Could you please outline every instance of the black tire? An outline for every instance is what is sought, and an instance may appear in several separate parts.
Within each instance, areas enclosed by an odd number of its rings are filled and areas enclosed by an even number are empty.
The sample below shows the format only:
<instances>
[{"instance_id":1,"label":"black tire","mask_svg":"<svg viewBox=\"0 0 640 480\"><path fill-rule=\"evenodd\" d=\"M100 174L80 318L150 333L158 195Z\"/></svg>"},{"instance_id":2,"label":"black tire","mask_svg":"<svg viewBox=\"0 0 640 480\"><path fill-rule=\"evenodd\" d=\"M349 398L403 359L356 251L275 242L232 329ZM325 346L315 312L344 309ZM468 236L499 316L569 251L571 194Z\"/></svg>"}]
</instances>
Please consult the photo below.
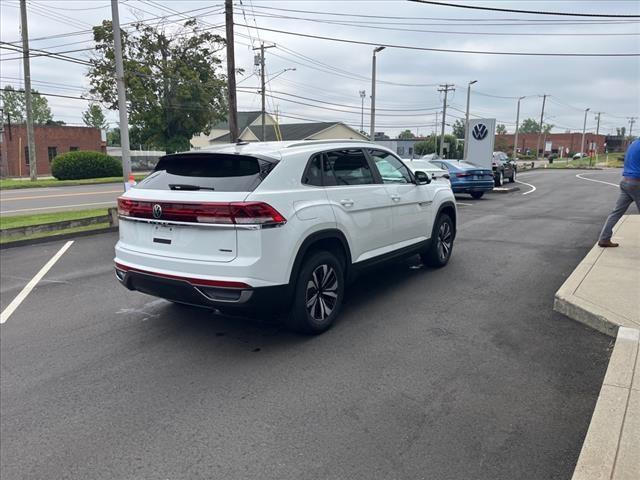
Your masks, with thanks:
<instances>
[{"instance_id":1,"label":"black tire","mask_svg":"<svg viewBox=\"0 0 640 480\"><path fill-rule=\"evenodd\" d=\"M344 296L344 270L342 262L333 253L326 251L316 251L306 258L299 271L294 288L294 296L291 308L286 323L289 328L297 332L316 335L322 333L330 328L339 314Z\"/></svg>"},{"instance_id":2,"label":"black tire","mask_svg":"<svg viewBox=\"0 0 640 480\"><path fill-rule=\"evenodd\" d=\"M516 179L516 175L517 173L515 169L514 170L513 168L511 177L509 178L509 182L511 183L515 183Z\"/></svg>"},{"instance_id":3,"label":"black tire","mask_svg":"<svg viewBox=\"0 0 640 480\"><path fill-rule=\"evenodd\" d=\"M502 171L498 171L496 174L496 176L494 178L494 183L496 187L502 187L504 183L504 174Z\"/></svg>"},{"instance_id":4,"label":"black tire","mask_svg":"<svg viewBox=\"0 0 640 480\"><path fill-rule=\"evenodd\" d=\"M441 214L438 218L434 227L432 235L432 240L429 249L420 255L423 263L431 267L438 268L444 267L448 262L451 256L455 235L454 225L448 214Z\"/></svg>"},{"instance_id":5,"label":"black tire","mask_svg":"<svg viewBox=\"0 0 640 480\"><path fill-rule=\"evenodd\" d=\"M484 192L482 191L473 191L475 192L470 192L471 197L474 199L480 199L484 194Z\"/></svg>"}]
</instances>

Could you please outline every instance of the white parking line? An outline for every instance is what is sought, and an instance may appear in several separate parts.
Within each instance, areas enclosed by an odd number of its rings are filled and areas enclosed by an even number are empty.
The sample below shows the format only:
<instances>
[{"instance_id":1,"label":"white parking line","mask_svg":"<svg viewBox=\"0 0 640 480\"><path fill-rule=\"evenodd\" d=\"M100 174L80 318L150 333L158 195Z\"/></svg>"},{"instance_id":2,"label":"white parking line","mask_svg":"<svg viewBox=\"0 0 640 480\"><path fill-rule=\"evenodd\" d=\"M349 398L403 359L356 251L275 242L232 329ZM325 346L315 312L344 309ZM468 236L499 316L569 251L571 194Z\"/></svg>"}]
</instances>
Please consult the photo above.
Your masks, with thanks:
<instances>
[{"instance_id":1,"label":"white parking line","mask_svg":"<svg viewBox=\"0 0 640 480\"><path fill-rule=\"evenodd\" d=\"M531 187L531 190L530 190L526 192L522 193L522 195L526 195L536 191L537 188L534 185L520 181L516 179L516 183L518 183Z\"/></svg>"},{"instance_id":2,"label":"white parking line","mask_svg":"<svg viewBox=\"0 0 640 480\"><path fill-rule=\"evenodd\" d=\"M456 205L471 206L473 206L473 204L460 202L456 202Z\"/></svg>"},{"instance_id":3,"label":"white parking line","mask_svg":"<svg viewBox=\"0 0 640 480\"><path fill-rule=\"evenodd\" d=\"M609 185L616 187L620 187L618 186L620 185L609 182L599 180L583 177L584 173L580 174L577 174L576 177L581 179L593 182L601 183Z\"/></svg>"},{"instance_id":4,"label":"white parking line","mask_svg":"<svg viewBox=\"0 0 640 480\"><path fill-rule=\"evenodd\" d=\"M39 282L73 243L75 241L68 241L42 268L31 280L4 310L0 315L0 324L4 324Z\"/></svg>"}]
</instances>

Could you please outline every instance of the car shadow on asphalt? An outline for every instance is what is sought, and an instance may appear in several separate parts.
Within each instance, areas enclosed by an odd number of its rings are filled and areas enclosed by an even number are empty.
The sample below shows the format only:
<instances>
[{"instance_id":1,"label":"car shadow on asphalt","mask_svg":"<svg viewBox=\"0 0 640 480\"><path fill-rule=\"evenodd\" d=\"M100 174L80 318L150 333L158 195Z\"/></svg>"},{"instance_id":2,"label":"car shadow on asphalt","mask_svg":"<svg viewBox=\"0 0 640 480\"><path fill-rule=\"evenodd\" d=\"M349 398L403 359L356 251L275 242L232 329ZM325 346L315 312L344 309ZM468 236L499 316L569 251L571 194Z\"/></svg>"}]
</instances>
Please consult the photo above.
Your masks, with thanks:
<instances>
[{"instance_id":1,"label":"car shadow on asphalt","mask_svg":"<svg viewBox=\"0 0 640 480\"><path fill-rule=\"evenodd\" d=\"M205 348L218 347L222 343L233 351L257 354L264 350L286 350L290 347L320 340L337 334L345 325L360 321L363 316L358 314L371 303L372 299L383 301L386 296L392 296L419 275L428 273L431 269L422 265L418 256L372 268L356 278L347 288L341 314L332 329L320 336L313 336L297 334L288 330L282 323L282 317L265 316L251 317L224 315L208 309L176 304L160 300L154 300L147 303L150 307L136 310L147 334L161 337L163 341L186 341L191 347L199 345ZM153 333L149 332L149 326L153 329Z\"/></svg>"}]
</instances>

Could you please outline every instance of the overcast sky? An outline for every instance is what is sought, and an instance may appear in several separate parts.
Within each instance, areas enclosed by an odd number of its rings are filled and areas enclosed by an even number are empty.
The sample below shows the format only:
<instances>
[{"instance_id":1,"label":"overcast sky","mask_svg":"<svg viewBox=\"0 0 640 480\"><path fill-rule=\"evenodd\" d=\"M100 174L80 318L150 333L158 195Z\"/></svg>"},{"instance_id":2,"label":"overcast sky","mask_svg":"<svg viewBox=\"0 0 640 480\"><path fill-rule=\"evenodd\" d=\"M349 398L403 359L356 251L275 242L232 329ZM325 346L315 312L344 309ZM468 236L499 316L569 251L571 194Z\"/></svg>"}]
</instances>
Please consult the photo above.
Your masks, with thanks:
<instances>
[{"instance_id":1,"label":"overcast sky","mask_svg":"<svg viewBox=\"0 0 640 480\"><path fill-rule=\"evenodd\" d=\"M252 47L264 42L277 47L266 50L267 72L272 76L293 67L268 83L272 94L284 99L269 99L268 111L279 110L282 123L299 122L291 117L321 121L342 121L360 129L360 90L366 90L364 124L368 132L372 46L301 37L255 29L259 27L349 40L440 49L512 52L576 53L640 53L640 20L531 15L470 10L396 0L283 1L237 0L235 10L236 23L248 23L252 28L236 26L236 65L248 74L238 78L241 87L257 87ZM615 127L628 126L627 117L640 115L640 57L556 57L485 55L412 50L389 47L378 54L376 130L393 136L406 127L421 135L434 131L435 113L443 106L437 84L448 83L456 86L448 101L447 124L464 117L467 83L472 80L471 115L494 118L513 132L516 114L516 97L527 96L521 103L521 120L528 117L539 119L543 93L548 95L544 122L556 125L555 132L582 130L584 109L589 108L587 131L596 131L594 112L602 111L600 132L615 133ZM93 47L90 27L112 17L108 0L31 0L27 1L31 48L60 52ZM222 1L120 0L121 23L167 15L167 22L181 19L170 10L182 12L196 9L203 27L223 25ZM77 96L87 93L86 66L36 56L31 63L33 87L41 92ZM458 3L530 10L640 15L639 1L494 1ZM15 42L20 39L18 0L0 0L1 42ZM79 125L88 101L48 97L55 119ZM22 64L17 53L1 50L0 84L22 86ZM239 110L259 110L261 101L255 90L239 93ZM90 50L65 54L77 58L90 59ZM112 126L116 126L116 112L107 114ZM57 38L41 38L76 32L84 32ZM285 98L316 106L295 104ZM224 25L217 30L224 36ZM284 95L297 95L308 100Z\"/></svg>"}]
</instances>

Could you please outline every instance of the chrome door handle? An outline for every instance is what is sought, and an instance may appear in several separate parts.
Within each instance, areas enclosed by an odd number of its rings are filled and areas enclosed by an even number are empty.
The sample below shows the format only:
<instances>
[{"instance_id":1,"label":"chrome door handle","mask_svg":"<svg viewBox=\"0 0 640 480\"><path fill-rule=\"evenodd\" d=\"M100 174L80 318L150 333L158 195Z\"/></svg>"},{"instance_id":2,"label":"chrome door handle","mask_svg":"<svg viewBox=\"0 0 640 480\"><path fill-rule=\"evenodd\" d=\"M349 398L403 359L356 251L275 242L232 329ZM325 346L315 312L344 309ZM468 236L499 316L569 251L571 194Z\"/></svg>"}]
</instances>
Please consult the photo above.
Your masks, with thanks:
<instances>
[{"instance_id":1,"label":"chrome door handle","mask_svg":"<svg viewBox=\"0 0 640 480\"><path fill-rule=\"evenodd\" d=\"M400 201L401 197L398 195L391 195L391 199L394 201Z\"/></svg>"},{"instance_id":2,"label":"chrome door handle","mask_svg":"<svg viewBox=\"0 0 640 480\"><path fill-rule=\"evenodd\" d=\"M353 206L354 202L353 200L349 199L342 199L341 201L340 199L340 204L344 206L345 207L349 207Z\"/></svg>"}]
</instances>

